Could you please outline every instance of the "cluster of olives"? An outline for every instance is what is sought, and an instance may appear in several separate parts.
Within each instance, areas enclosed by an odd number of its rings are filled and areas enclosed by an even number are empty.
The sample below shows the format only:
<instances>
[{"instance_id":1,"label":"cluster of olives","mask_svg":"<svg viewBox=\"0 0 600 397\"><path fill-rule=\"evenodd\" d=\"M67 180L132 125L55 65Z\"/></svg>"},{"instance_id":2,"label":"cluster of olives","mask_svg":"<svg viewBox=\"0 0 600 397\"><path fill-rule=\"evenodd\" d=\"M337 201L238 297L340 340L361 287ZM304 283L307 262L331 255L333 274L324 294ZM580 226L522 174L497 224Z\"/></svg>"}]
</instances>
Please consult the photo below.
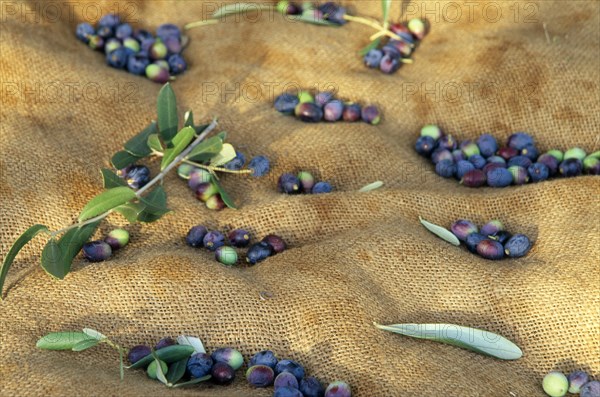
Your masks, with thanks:
<instances>
[{"instance_id":1,"label":"cluster of olives","mask_svg":"<svg viewBox=\"0 0 600 397\"><path fill-rule=\"evenodd\" d=\"M296 175L289 173L285 173L281 175L278 181L278 188L280 192L287 194L298 194L302 193L309 194L315 194L330 193L333 189L330 183L326 182L315 182L314 176L310 173L306 171L301 171Z\"/></svg>"},{"instance_id":2,"label":"cluster of olives","mask_svg":"<svg viewBox=\"0 0 600 397\"><path fill-rule=\"evenodd\" d=\"M338 25L344 25L347 21L343 18L346 13L346 8L339 5L333 2L327 2L323 4L315 4L308 2L303 2L299 4L285 0L282 0L277 3L277 10L284 15L300 15L315 22L322 21L326 21Z\"/></svg>"},{"instance_id":3,"label":"cluster of olives","mask_svg":"<svg viewBox=\"0 0 600 397\"><path fill-rule=\"evenodd\" d=\"M437 125L427 125L422 128L421 133L415 144L415 150L421 155L431 159L435 166L436 174L446 178L456 178L462 185L470 187L478 187L486 185L493 187L505 187L511 185L520 185L530 182L540 182L555 176L572 177L583 174L600 175L600 150L588 155L583 149L575 147L563 152L559 150L551 150L540 155L531 135L523 132L513 133L508 139L505 147L500 147L494 137L489 134L483 134L475 141L467 140L459 143L452 135L445 135Z\"/></svg>"},{"instance_id":4,"label":"cluster of olives","mask_svg":"<svg viewBox=\"0 0 600 397\"><path fill-rule=\"evenodd\" d=\"M216 260L225 265L232 266L238 262L238 252L232 247L244 248L250 245L251 235L247 230L241 229L232 230L226 238L231 246L226 246L226 239L223 233L216 231L209 231L204 225L198 225L191 228L186 237L186 243L190 246L196 248L204 247L214 252ZM287 247L285 242L281 237L271 234L264 237L261 241L250 246L246 253L246 260L251 266L266 259L270 256L283 252Z\"/></svg>"},{"instance_id":5,"label":"cluster of olives","mask_svg":"<svg viewBox=\"0 0 600 397\"><path fill-rule=\"evenodd\" d=\"M552 371L545 376L542 382L543 390L551 397L563 397L568 393L573 394L577 394L581 397L600 397L600 382L596 380L590 380L589 376L586 372L577 370L566 376L562 372L556 371Z\"/></svg>"},{"instance_id":6,"label":"cluster of olives","mask_svg":"<svg viewBox=\"0 0 600 397\"><path fill-rule=\"evenodd\" d=\"M348 122L356 122L362 120L368 124L375 125L381 121L381 116L377 107L372 105L362 107L358 104L350 102L344 102L335 98L333 93L329 92L319 92L314 95L307 91L302 91L297 94L285 93L278 96L274 102L274 106L277 111L284 114L293 115L300 120L306 122L318 122L323 121L334 122L342 120Z\"/></svg>"},{"instance_id":7,"label":"cluster of olives","mask_svg":"<svg viewBox=\"0 0 600 397\"><path fill-rule=\"evenodd\" d=\"M350 387L346 382L340 381L336 381L331 383L325 388L316 377L305 377L305 370L302 365L293 360L286 359L278 360L274 353L268 349L255 354L250 360L246 374L246 378L251 385L258 388L263 388L274 386L274 397L351 397L351 391Z\"/></svg>"},{"instance_id":8,"label":"cluster of olives","mask_svg":"<svg viewBox=\"0 0 600 397\"><path fill-rule=\"evenodd\" d=\"M194 192L198 200L203 201L208 209L217 210L222 210L226 206L219 192L219 189L213 181L210 171L184 163L178 167L177 174L183 179L188 180L188 185ZM265 156L256 156L249 162L248 167L251 171L253 176L260 177L267 173L270 167L270 162ZM236 152L236 157L222 166L223 168L232 171L238 171L242 169L246 162L245 157L241 152Z\"/></svg>"},{"instance_id":9,"label":"cluster of olives","mask_svg":"<svg viewBox=\"0 0 600 397\"><path fill-rule=\"evenodd\" d=\"M475 224L467 220L462 219L455 222L451 225L451 232L461 241L465 243L469 251L480 255L481 257L492 260L497 260L501 259L505 256L513 258L518 258L526 255L529 251L532 245L528 237L522 234L516 234L512 235L504 229L503 224L498 220L493 220L487 223L479 229Z\"/></svg>"},{"instance_id":10,"label":"cluster of olives","mask_svg":"<svg viewBox=\"0 0 600 397\"><path fill-rule=\"evenodd\" d=\"M97 240L89 242L83 245L82 250L84 257L91 262L100 262L109 259L113 252L127 245L129 241L129 233L123 229L115 229L110 232L104 240Z\"/></svg>"},{"instance_id":11,"label":"cluster of olives","mask_svg":"<svg viewBox=\"0 0 600 397\"><path fill-rule=\"evenodd\" d=\"M100 19L96 28L85 22L78 24L76 31L76 37L94 50L105 51L107 65L119 69L124 69L135 75L144 75L154 82L165 83L174 76L184 72L187 68L187 64L181 55L184 46L180 29L174 24L164 24L158 27L156 37L146 30L140 29L134 30L130 24L124 23L117 14L107 14Z\"/></svg>"},{"instance_id":12,"label":"cluster of olives","mask_svg":"<svg viewBox=\"0 0 600 397\"><path fill-rule=\"evenodd\" d=\"M372 68L377 68L382 72L386 74L391 74L396 72L402 64L407 62L419 42L424 38L428 31L428 26L427 21L418 18L414 18L405 23L400 23L392 24L389 29L403 40L390 39L379 48L375 48L368 51L364 57L364 62L367 67Z\"/></svg>"}]
</instances>

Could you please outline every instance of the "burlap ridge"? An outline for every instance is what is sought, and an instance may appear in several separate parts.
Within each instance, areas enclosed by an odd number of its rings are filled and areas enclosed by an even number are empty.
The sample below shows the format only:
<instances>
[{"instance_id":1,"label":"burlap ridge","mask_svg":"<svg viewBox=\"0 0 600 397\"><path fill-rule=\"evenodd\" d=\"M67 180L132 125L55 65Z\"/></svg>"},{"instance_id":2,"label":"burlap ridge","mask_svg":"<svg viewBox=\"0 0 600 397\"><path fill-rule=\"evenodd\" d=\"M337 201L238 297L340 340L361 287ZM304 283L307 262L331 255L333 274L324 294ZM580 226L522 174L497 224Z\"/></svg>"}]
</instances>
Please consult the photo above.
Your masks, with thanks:
<instances>
[{"instance_id":1,"label":"burlap ridge","mask_svg":"<svg viewBox=\"0 0 600 397\"><path fill-rule=\"evenodd\" d=\"M173 83L181 114L189 108L203 121L217 115L231 142L249 156L264 154L273 160L272 172L264 179L224 176L223 183L241 209L209 212L174 174L164 180L173 212L155 224L129 226L118 216L110 216L97 233L97 238L119 225L131 231L131 244L106 263L91 264L78 257L65 281L54 281L38 266L43 239L36 239L19 254L7 280L8 293L0 305L0 396L186 396L269 396L273 391L249 388L241 371L233 387L202 386L173 391L147 379L143 371L127 371L123 383L118 378L118 357L106 347L80 353L37 351L36 339L49 332L87 327L100 330L124 346L154 342L165 335L199 335L209 350L224 346L237 347L247 358L263 348L305 364L308 373L328 382L339 379L351 383L355 396L542 396L541 379L550 370L584 369L597 376L600 370L600 264L599 207L600 178L587 176L502 189L469 189L436 176L431 165L412 149L420 126L433 122L462 140L490 131L501 141L517 130L533 132L541 150L579 146L589 151L599 150L600 2L587 1L480 2L469 18L467 2L425 2L405 3L407 14L428 7L432 30L414 54L415 63L390 76L366 69L356 54L374 31L355 23L336 29L289 22L279 15L263 15L257 22L242 18L191 31L191 44L184 54L191 68ZM92 8L115 10L115 1L77 2L72 19L60 2L4 2L0 34L2 93L1 110L0 257L29 225L43 223L55 230L71 223L88 200L102 190L99 171L124 142L154 118L158 84L105 66L102 56L75 40L74 29L79 21L95 22ZM274 112L266 83L277 83L275 94L283 87L321 87L333 83L341 98L380 105L384 120L377 128L362 123L304 124ZM500 218L510 231L525 233L536 242L526 259L489 262L444 242L420 226L418 217L446 226L460 217L479 223ZM222 230L245 226L257 237L276 232L289 242L290 249L252 268L225 268L216 262L211 253L186 247L183 237L195 223ZM451 323L490 330L515 341L523 350L523 359L503 362L454 347L408 338L374 329L372 323ZM119 2L135 26L152 29L166 21L181 25L203 17L214 4L200 1ZM275 191L276 179L281 173L306 169L334 185L334 194L286 196ZM356 14L380 18L380 1L345 2ZM383 189L359 194L358 188L377 179L385 182ZM69 97L69 84L79 84L79 98ZM49 5L58 5L64 12L54 21ZM392 18L400 16L400 3L393 2ZM258 83L262 94L254 101L251 94ZM485 87L469 97L467 87ZM503 15L496 21L493 11L499 8ZM456 8L464 14L456 21ZM272 298L260 299L265 290Z\"/></svg>"}]
</instances>

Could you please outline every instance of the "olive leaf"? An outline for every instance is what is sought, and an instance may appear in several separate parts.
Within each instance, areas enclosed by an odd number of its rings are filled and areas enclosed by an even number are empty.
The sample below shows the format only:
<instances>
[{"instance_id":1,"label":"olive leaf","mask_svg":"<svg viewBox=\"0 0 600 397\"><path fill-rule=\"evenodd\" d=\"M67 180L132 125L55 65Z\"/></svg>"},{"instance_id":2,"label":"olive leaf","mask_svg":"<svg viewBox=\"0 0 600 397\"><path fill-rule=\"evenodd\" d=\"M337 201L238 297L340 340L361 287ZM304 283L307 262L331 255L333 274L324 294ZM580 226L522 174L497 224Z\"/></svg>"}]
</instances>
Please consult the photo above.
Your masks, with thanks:
<instances>
[{"instance_id":1,"label":"olive leaf","mask_svg":"<svg viewBox=\"0 0 600 397\"><path fill-rule=\"evenodd\" d=\"M359 192L367 192L378 189L379 188L383 186L385 184L381 181L376 181L372 183L362 187L360 190L359 188Z\"/></svg>"},{"instance_id":2,"label":"olive leaf","mask_svg":"<svg viewBox=\"0 0 600 397\"><path fill-rule=\"evenodd\" d=\"M135 156L139 157L143 157L147 156L151 153L151 149L148 144L148 139L151 134L156 134L158 131L157 124L154 120L150 125L143 130L125 143L124 147L126 151Z\"/></svg>"},{"instance_id":3,"label":"olive leaf","mask_svg":"<svg viewBox=\"0 0 600 397\"><path fill-rule=\"evenodd\" d=\"M390 0L382 0L382 5L383 23L385 24L387 23L389 15L389 11L391 6L392 1Z\"/></svg>"},{"instance_id":4,"label":"olive leaf","mask_svg":"<svg viewBox=\"0 0 600 397\"><path fill-rule=\"evenodd\" d=\"M168 369L166 376L166 378L169 384L174 384L180 380L184 375L186 371L187 365L189 358L185 358L183 359L171 364Z\"/></svg>"},{"instance_id":5,"label":"olive leaf","mask_svg":"<svg viewBox=\"0 0 600 397\"><path fill-rule=\"evenodd\" d=\"M166 206L167 198L166 192L163 187L159 185L151 191L145 197L141 197L140 200L145 206L144 211L150 214L164 214L170 211Z\"/></svg>"},{"instance_id":6,"label":"olive leaf","mask_svg":"<svg viewBox=\"0 0 600 397\"><path fill-rule=\"evenodd\" d=\"M217 179L214 175L211 175L211 182L214 184L218 191L224 203L228 208L237 209L234 202L233 201L229 195L222 187Z\"/></svg>"},{"instance_id":7,"label":"olive leaf","mask_svg":"<svg viewBox=\"0 0 600 397\"><path fill-rule=\"evenodd\" d=\"M42 251L41 258L41 265L44 270L52 276L59 279L63 279L68 272L62 260L62 255L60 247L55 239L50 239L45 246Z\"/></svg>"},{"instance_id":8,"label":"olive leaf","mask_svg":"<svg viewBox=\"0 0 600 397\"><path fill-rule=\"evenodd\" d=\"M136 198L136 194L132 189L122 186L118 187L112 188L101 193L88 202L82 211L78 219L81 222L99 215L105 212Z\"/></svg>"},{"instance_id":9,"label":"olive leaf","mask_svg":"<svg viewBox=\"0 0 600 397\"><path fill-rule=\"evenodd\" d=\"M125 369L124 362L124 358L123 349L121 348L119 348L119 357L120 365L119 369L120 375L120 379L123 380L124 378L124 367Z\"/></svg>"},{"instance_id":10,"label":"olive leaf","mask_svg":"<svg viewBox=\"0 0 600 397\"><path fill-rule=\"evenodd\" d=\"M137 222L139 217L140 213L142 213L146 207L143 203L135 203L129 202L114 208L114 211L122 215L128 222L133 223Z\"/></svg>"},{"instance_id":11,"label":"olive leaf","mask_svg":"<svg viewBox=\"0 0 600 397\"><path fill-rule=\"evenodd\" d=\"M101 171L102 176L103 180L103 186L105 189L109 189L114 187L123 186L127 186L127 183L121 178L112 171L108 169L102 168Z\"/></svg>"},{"instance_id":12,"label":"olive leaf","mask_svg":"<svg viewBox=\"0 0 600 397\"><path fill-rule=\"evenodd\" d=\"M151 134L148 138L147 143L150 149L159 152L164 152L164 149L160 140L160 138L158 134Z\"/></svg>"},{"instance_id":13,"label":"olive leaf","mask_svg":"<svg viewBox=\"0 0 600 397\"><path fill-rule=\"evenodd\" d=\"M156 375L158 380L164 384L167 385L169 384L164 373L162 369L161 361L157 356L155 351L152 351L151 354L156 364Z\"/></svg>"},{"instance_id":14,"label":"olive leaf","mask_svg":"<svg viewBox=\"0 0 600 397\"><path fill-rule=\"evenodd\" d=\"M115 153L111 159L111 164L117 169L122 169L134 163L141 158L130 153L126 151L120 151Z\"/></svg>"},{"instance_id":15,"label":"olive leaf","mask_svg":"<svg viewBox=\"0 0 600 397\"><path fill-rule=\"evenodd\" d=\"M97 221L77 228L70 229L59 239L58 243L61 253L61 265L66 275L70 270L72 262L75 257L84 245L94 233L101 221Z\"/></svg>"},{"instance_id":16,"label":"olive leaf","mask_svg":"<svg viewBox=\"0 0 600 397\"><path fill-rule=\"evenodd\" d=\"M100 340L96 339L89 339L81 341L73 346L72 351L76 351L77 352L85 350L92 347L97 346L100 342Z\"/></svg>"},{"instance_id":17,"label":"olive leaf","mask_svg":"<svg viewBox=\"0 0 600 397\"><path fill-rule=\"evenodd\" d=\"M163 86L159 92L157 102L158 126L160 135L164 142L169 146L171 141L177 133L178 129L178 119L175 94L170 84L168 83Z\"/></svg>"},{"instance_id":18,"label":"olive leaf","mask_svg":"<svg viewBox=\"0 0 600 397\"><path fill-rule=\"evenodd\" d=\"M199 378L195 378L189 381L176 384L172 386L174 388L183 387L197 384L208 380L211 379L211 375L209 375Z\"/></svg>"},{"instance_id":19,"label":"olive leaf","mask_svg":"<svg viewBox=\"0 0 600 397\"><path fill-rule=\"evenodd\" d=\"M40 233L43 232L49 232L48 228L44 225L36 224L27 229L24 233L20 235L10 249L3 261L2 267L0 271L0 301L2 298L2 291L3 287L8 271L17 255L23 247Z\"/></svg>"},{"instance_id":20,"label":"olive leaf","mask_svg":"<svg viewBox=\"0 0 600 397\"><path fill-rule=\"evenodd\" d=\"M192 127L193 129L194 125L194 121L193 112L190 110L188 110L184 115L184 126Z\"/></svg>"},{"instance_id":21,"label":"olive leaf","mask_svg":"<svg viewBox=\"0 0 600 397\"><path fill-rule=\"evenodd\" d=\"M90 340L94 340L84 333L82 332L73 331L71 332L56 332L50 333L44 336L37 341L36 346L37 348L45 350L72 350L74 346L83 341Z\"/></svg>"},{"instance_id":22,"label":"olive leaf","mask_svg":"<svg viewBox=\"0 0 600 397\"><path fill-rule=\"evenodd\" d=\"M522 357L522 352L519 347L509 340L501 336L488 331L451 324L404 324L382 325L374 323L377 328L407 336L423 339L427 339L463 348L477 353L494 357L505 360L515 360Z\"/></svg>"},{"instance_id":23,"label":"olive leaf","mask_svg":"<svg viewBox=\"0 0 600 397\"><path fill-rule=\"evenodd\" d=\"M180 345L172 345L165 347L158 350L155 353L158 358L168 364L181 360L188 357L194 353L194 349L192 346ZM148 354L148 355L137 361L131 365L126 368L138 369L139 368L146 368L153 360L152 354Z\"/></svg>"},{"instance_id":24,"label":"olive leaf","mask_svg":"<svg viewBox=\"0 0 600 397\"><path fill-rule=\"evenodd\" d=\"M442 227L429 222L419 217L421 224L431 232L446 241L456 246L460 246L460 241L453 233L446 229Z\"/></svg>"},{"instance_id":25,"label":"olive leaf","mask_svg":"<svg viewBox=\"0 0 600 397\"><path fill-rule=\"evenodd\" d=\"M165 169L191 142L195 135L195 130L191 127L185 127L179 131L172 141L172 147L168 148L164 151L164 155L161 162L161 171Z\"/></svg>"},{"instance_id":26,"label":"olive leaf","mask_svg":"<svg viewBox=\"0 0 600 397\"><path fill-rule=\"evenodd\" d=\"M302 14L300 15L289 15L286 17L290 20L298 21L318 25L324 26L339 27L340 25L333 23L323 19L319 19L314 16L315 15L306 14Z\"/></svg>"},{"instance_id":27,"label":"olive leaf","mask_svg":"<svg viewBox=\"0 0 600 397\"><path fill-rule=\"evenodd\" d=\"M206 351L201 340L199 338L190 336L181 335L177 337L177 343L180 345L185 345L193 347L194 351L194 353L206 353Z\"/></svg>"},{"instance_id":28,"label":"olive leaf","mask_svg":"<svg viewBox=\"0 0 600 397\"><path fill-rule=\"evenodd\" d=\"M221 7L214 12L211 17L213 19L217 19L229 15L237 14L255 11L262 10L269 10L273 7L269 5L265 5L254 3L235 3L233 4L228 4Z\"/></svg>"},{"instance_id":29,"label":"olive leaf","mask_svg":"<svg viewBox=\"0 0 600 397\"><path fill-rule=\"evenodd\" d=\"M189 160L199 162L204 162L209 160L221 152L223 145L222 139L218 136L214 136L203 141L192 149L186 157Z\"/></svg>"},{"instance_id":30,"label":"olive leaf","mask_svg":"<svg viewBox=\"0 0 600 397\"><path fill-rule=\"evenodd\" d=\"M227 163L235 158L237 154L235 149L232 145L228 143L224 143L219 153L211 159L211 165L216 167L223 165Z\"/></svg>"},{"instance_id":31,"label":"olive leaf","mask_svg":"<svg viewBox=\"0 0 600 397\"><path fill-rule=\"evenodd\" d=\"M107 339L107 337L98 331L88 328L83 328L83 332L91 338L93 338L99 340Z\"/></svg>"}]
</instances>

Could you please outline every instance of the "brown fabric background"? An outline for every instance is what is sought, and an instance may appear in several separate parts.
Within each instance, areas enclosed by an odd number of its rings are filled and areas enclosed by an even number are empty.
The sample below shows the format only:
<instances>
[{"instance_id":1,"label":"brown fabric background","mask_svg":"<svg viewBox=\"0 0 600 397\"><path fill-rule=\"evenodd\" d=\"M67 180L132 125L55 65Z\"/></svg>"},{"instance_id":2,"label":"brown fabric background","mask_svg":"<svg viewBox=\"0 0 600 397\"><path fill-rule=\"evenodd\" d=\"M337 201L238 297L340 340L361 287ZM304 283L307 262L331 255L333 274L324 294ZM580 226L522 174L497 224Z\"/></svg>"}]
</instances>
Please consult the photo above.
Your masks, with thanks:
<instances>
[{"instance_id":1,"label":"brown fabric background","mask_svg":"<svg viewBox=\"0 0 600 397\"><path fill-rule=\"evenodd\" d=\"M308 373L326 381L347 380L357 396L541 396L540 378L551 369L600 371L600 267L599 207L600 178L590 176L510 188L470 190L436 176L431 165L414 153L413 144L421 125L435 122L462 140L490 131L501 140L518 129L534 133L540 149L579 147L599 151L600 5L597 1L481 2L469 18L467 3L413 2L412 16L427 7L433 30L414 55L415 62L391 77L366 69L355 55L374 31L357 24L331 29L285 21L281 16L264 14L259 22L233 20L190 32L192 42L185 54L191 69L173 84L181 113L192 108L198 120L218 116L232 143L249 155L266 154L274 161L272 173L262 180L225 176L222 181L241 206L238 211L208 212L175 175L165 178L172 213L156 224L127 226L133 241L107 263L89 264L79 257L65 281L54 281L38 266L43 241L40 237L22 251L7 279L8 296L0 305L0 396L148 395L267 396L273 391L249 389L240 370L235 386L169 391L140 372L127 371L124 383L119 381L117 355L104 348L81 353L37 351L34 342L46 332L93 327L127 347L182 333L200 336L209 350L226 345L239 348L246 358L264 347L305 364ZM1 257L27 226L41 222L55 229L68 225L87 201L102 189L99 170L130 136L154 118L158 84L104 66L103 57L74 39L74 28L82 20L95 21L94 9L115 10L115 2L77 2L73 19L62 2L4 2L0 43L2 80L0 218ZM345 123L309 125L275 113L266 83L277 83L276 94L288 82L304 88L334 84L342 98L379 104L385 119L379 127ZM418 224L418 216L446 226L459 217L481 223L499 217L511 231L527 233L536 243L526 259L489 262L441 241ZM207 252L186 247L183 238L190 226L201 223L222 230L245 226L260 237L272 232L283 236L292 248L253 268L224 268ZM446 322L487 329L513 339L525 352L521 361L504 362L433 342L414 340L374 329L372 322ZM202 18L215 5L198 1L120 3L136 26L153 29L168 20L180 25ZM275 178L283 172L307 168L334 185L337 192L324 196L285 196L275 192ZM353 2L356 14L380 17L379 1ZM203 96L214 84L240 85L239 94ZM385 181L385 187L365 195L356 190L375 180ZM112 215L97 236L125 223ZM249 100L255 83L262 83L259 100ZM270 291L274 298L261 301L259 291ZM467 87L488 87L468 96ZM400 16L400 4L394 3L393 18ZM63 10L56 21L51 5ZM494 22L496 6L503 16ZM437 85L439 93L426 93Z\"/></svg>"}]
</instances>

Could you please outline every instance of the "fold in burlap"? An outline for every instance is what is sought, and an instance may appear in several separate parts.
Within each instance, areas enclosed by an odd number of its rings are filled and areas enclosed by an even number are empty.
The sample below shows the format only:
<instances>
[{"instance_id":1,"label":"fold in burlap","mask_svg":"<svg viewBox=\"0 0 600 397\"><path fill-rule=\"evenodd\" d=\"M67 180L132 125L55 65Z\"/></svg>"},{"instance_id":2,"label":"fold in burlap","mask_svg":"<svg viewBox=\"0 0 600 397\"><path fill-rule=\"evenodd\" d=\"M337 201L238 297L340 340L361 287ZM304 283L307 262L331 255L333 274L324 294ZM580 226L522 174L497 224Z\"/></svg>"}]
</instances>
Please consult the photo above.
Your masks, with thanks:
<instances>
[{"instance_id":1,"label":"fold in burlap","mask_svg":"<svg viewBox=\"0 0 600 397\"><path fill-rule=\"evenodd\" d=\"M502 189L468 189L436 176L431 165L412 150L419 127L434 122L461 140L489 131L502 140L517 129L534 133L540 149L579 147L599 151L599 3L594 1L451 3L426 1L406 4L410 17L427 11L433 29L413 56L415 61L391 77L365 68L356 53L374 31L352 23L338 29L294 23L265 12L257 22L243 17L190 32L191 43L185 54L191 69L173 83L181 113L192 108L198 120L219 116L221 128L229 131L230 141L248 155L264 154L273 160L272 174L262 179L227 176L222 181L241 209L209 212L174 174L164 180L173 212L156 224L128 226L132 243L106 263L90 264L78 257L65 281L52 281L38 265L43 241L40 237L22 251L7 279L8 294L0 306L0 396L148 395L267 396L273 391L249 389L240 370L234 387L202 386L171 392L139 372L128 371L124 382L119 382L117 355L105 348L79 353L38 351L34 342L46 332L90 327L100 330L126 347L184 333L201 336L208 349L233 345L247 357L266 347L303 363L309 373L327 382L342 378L351 384L356 396L539 396L542 375L555 368L566 372L581 368L597 375L600 368L600 297L599 178L587 176ZM103 57L74 39L75 25L82 20L95 21L94 10L115 11L115 2L75 3L72 19L64 2L2 2L1 51L2 85L0 217L1 257L29 225L42 222L55 230L71 222L86 202L101 190L100 170L120 145L154 118L158 84L104 66ZM380 105L385 119L378 128L361 124L304 124L273 111L269 86L276 94L286 87L336 87L341 98ZM418 215L446 227L458 217L480 222L500 218L510 231L528 234L536 243L525 259L488 262L435 237L418 224ZM291 249L252 268L224 268L209 252L188 248L183 241L188 228L199 223L222 230L245 226L258 237L274 232L288 240ZM523 349L523 359L508 363L445 345L403 337L374 329L372 322L452 323L491 330L516 342ZM204 17L216 2L120 2L121 11L138 27L153 28L168 21L181 25ZM315 196L284 196L275 191L278 174L306 169L335 185L335 193ZM379 1L354 2L356 14L380 17ZM385 181L385 188L363 195L356 190L375 180ZM96 237L125 222L111 215ZM393 4L392 18L400 16L400 5ZM273 295L265 301L258 294L266 291Z\"/></svg>"}]
</instances>

